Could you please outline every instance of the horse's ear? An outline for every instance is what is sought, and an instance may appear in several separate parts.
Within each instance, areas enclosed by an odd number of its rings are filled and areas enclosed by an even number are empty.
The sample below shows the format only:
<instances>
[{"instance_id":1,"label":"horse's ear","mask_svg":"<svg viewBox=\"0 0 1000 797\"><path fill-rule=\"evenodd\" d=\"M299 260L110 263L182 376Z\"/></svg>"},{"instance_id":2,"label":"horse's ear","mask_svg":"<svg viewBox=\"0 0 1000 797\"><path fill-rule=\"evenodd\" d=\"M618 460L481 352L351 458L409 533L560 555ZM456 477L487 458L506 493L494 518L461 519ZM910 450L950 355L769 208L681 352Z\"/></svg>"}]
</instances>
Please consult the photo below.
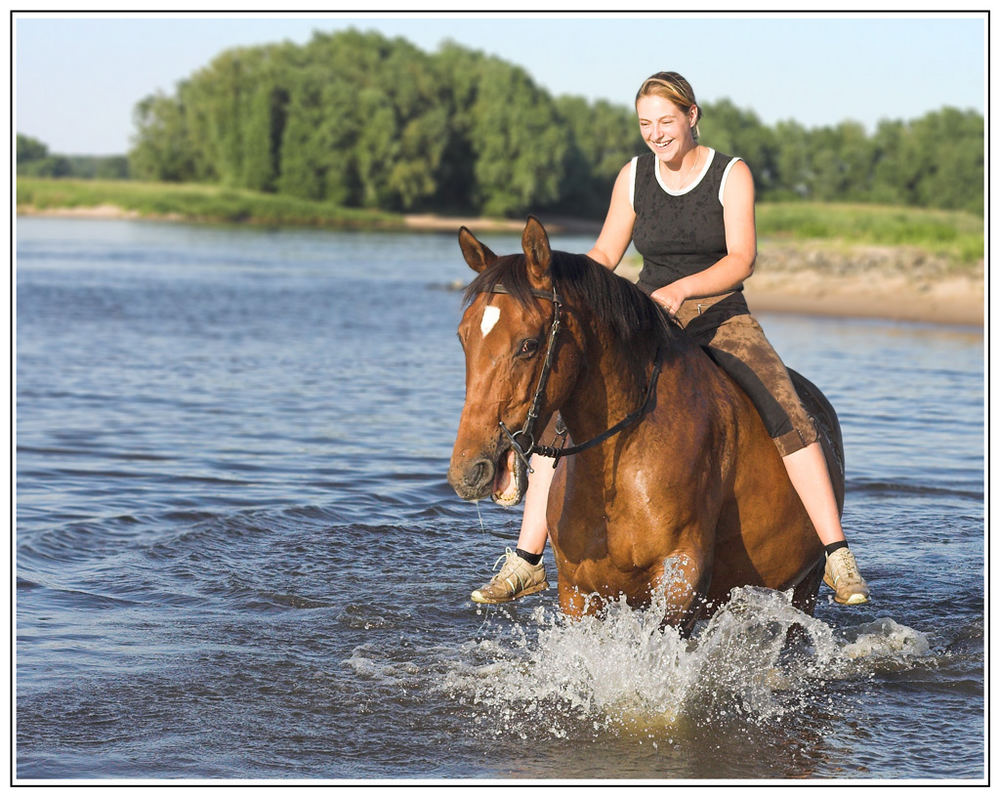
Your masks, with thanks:
<instances>
[{"instance_id":1,"label":"horse's ear","mask_svg":"<svg viewBox=\"0 0 1000 797\"><path fill-rule=\"evenodd\" d=\"M476 272L481 272L498 259L496 255L473 235L466 227L462 226L459 232L459 243L467 264Z\"/></svg>"},{"instance_id":2,"label":"horse's ear","mask_svg":"<svg viewBox=\"0 0 1000 797\"><path fill-rule=\"evenodd\" d=\"M548 271L552 260L550 243L546 232L540 221L533 216L529 216L522 237L522 246L527 259L528 272L534 283L549 283Z\"/></svg>"}]
</instances>

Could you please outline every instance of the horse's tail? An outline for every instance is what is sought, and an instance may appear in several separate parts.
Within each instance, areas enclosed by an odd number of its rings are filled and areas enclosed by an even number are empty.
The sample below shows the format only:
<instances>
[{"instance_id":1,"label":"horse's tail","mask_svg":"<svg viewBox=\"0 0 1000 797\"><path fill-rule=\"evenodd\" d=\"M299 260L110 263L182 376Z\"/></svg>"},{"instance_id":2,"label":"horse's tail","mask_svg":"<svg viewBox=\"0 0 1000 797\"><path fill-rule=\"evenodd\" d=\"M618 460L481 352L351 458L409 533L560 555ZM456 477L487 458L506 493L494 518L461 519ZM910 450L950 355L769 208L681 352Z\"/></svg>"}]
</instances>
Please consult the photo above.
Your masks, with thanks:
<instances>
[{"instance_id":1,"label":"horse's tail","mask_svg":"<svg viewBox=\"0 0 1000 797\"><path fill-rule=\"evenodd\" d=\"M843 512L845 489L845 463L843 440L838 417L834 409L823 393L810 381L792 369L788 369L790 377L807 412L814 421L827 462L839 510Z\"/></svg>"}]
</instances>

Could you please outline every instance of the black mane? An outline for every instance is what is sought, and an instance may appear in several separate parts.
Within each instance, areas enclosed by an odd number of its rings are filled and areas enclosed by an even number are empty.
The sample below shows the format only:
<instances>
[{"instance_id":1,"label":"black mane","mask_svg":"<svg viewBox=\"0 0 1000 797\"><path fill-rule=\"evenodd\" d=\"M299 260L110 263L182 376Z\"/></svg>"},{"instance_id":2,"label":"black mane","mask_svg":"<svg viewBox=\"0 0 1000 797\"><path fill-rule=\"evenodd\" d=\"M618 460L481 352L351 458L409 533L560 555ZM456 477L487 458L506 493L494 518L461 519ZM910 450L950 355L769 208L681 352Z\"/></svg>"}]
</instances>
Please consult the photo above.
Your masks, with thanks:
<instances>
[{"instance_id":1,"label":"black mane","mask_svg":"<svg viewBox=\"0 0 1000 797\"><path fill-rule=\"evenodd\" d=\"M664 314L652 300L631 282L618 276L585 255L552 251L550 274L556 291L569 307L584 306L591 310L599 322L607 326L623 345L630 348L637 343L650 340L651 335L657 340L671 329ZM512 296L524 306L538 306L526 272L526 257L522 254L501 256L477 276L466 289L464 299L466 306L480 293L491 292L497 284L502 284Z\"/></svg>"}]
</instances>

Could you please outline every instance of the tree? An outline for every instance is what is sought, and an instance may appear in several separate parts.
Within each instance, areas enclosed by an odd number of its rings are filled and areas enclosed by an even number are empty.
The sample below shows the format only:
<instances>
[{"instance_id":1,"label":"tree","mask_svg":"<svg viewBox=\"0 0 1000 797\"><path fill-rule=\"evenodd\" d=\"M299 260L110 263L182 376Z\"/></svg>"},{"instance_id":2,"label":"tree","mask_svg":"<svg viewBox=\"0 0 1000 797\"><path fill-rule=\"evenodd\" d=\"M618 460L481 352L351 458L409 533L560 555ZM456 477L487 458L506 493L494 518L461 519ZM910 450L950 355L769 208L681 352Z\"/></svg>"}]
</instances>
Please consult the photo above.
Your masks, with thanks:
<instances>
[{"instance_id":1,"label":"tree","mask_svg":"<svg viewBox=\"0 0 1000 797\"><path fill-rule=\"evenodd\" d=\"M16 136L16 163L18 167L28 162L41 160L48 157L48 147L44 143L37 139L18 133Z\"/></svg>"},{"instance_id":2,"label":"tree","mask_svg":"<svg viewBox=\"0 0 1000 797\"><path fill-rule=\"evenodd\" d=\"M554 209L573 215L600 217L606 212L614 182L620 170L634 155L644 152L646 148L638 129L634 112L630 108L613 105L604 100L591 104L582 97L564 96L555 100L561 128L567 132L567 149L563 167L564 177L559 191L560 198Z\"/></svg>"},{"instance_id":3,"label":"tree","mask_svg":"<svg viewBox=\"0 0 1000 797\"><path fill-rule=\"evenodd\" d=\"M134 140L134 145L129 155L130 172L139 178L162 181L184 181L192 179L194 172L183 107L178 101L161 93L148 96L137 104L134 114L134 119L137 130Z\"/></svg>"},{"instance_id":4,"label":"tree","mask_svg":"<svg viewBox=\"0 0 1000 797\"><path fill-rule=\"evenodd\" d=\"M763 198L778 187L777 147L773 132L763 124L754 112L738 108L727 98L714 103L706 103L703 107L703 117L699 124L700 140L715 149L728 154L737 155L745 161L753 173L757 197Z\"/></svg>"},{"instance_id":5,"label":"tree","mask_svg":"<svg viewBox=\"0 0 1000 797\"><path fill-rule=\"evenodd\" d=\"M448 41L430 55L401 38L390 39L377 32L316 33L306 45L287 43L227 50L177 85L175 93L150 95L137 105L130 165L135 176L161 180L214 182L353 206L518 216L530 211L603 216L615 175L635 153L645 151L631 106L549 95L520 67ZM897 202L983 211L983 115L947 108L910 122L883 122L872 136L854 121L810 129L789 120L768 128L754 113L725 99L704 105L700 140L711 147L743 158L753 170L758 199ZM18 136L18 170L65 170L63 162L44 162L45 146Z\"/></svg>"},{"instance_id":6,"label":"tree","mask_svg":"<svg viewBox=\"0 0 1000 797\"><path fill-rule=\"evenodd\" d=\"M559 187L562 180L564 158L568 148L565 136L558 122L554 104L549 96L538 89L525 71L493 58L484 60L471 115L470 137L475 160L475 191L472 202L489 215L520 215L535 207L553 204L559 197Z\"/></svg>"}]
</instances>

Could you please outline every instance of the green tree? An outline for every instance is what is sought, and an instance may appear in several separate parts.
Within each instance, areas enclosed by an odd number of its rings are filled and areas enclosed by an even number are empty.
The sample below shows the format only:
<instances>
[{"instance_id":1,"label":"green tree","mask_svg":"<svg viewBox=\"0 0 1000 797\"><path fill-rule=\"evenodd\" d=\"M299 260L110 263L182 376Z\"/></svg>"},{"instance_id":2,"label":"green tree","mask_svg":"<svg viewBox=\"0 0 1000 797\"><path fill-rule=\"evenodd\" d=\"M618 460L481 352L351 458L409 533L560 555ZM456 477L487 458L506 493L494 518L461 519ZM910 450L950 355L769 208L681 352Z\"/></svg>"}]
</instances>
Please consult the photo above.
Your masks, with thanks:
<instances>
[{"instance_id":1,"label":"green tree","mask_svg":"<svg viewBox=\"0 0 1000 797\"><path fill-rule=\"evenodd\" d=\"M227 50L177 85L176 92L145 97L135 109L136 132L128 160L133 175L147 179L214 182L355 206L519 215L531 211L603 216L617 171L635 152L645 152L630 104L592 103L578 97L553 98L520 67L449 41L431 55L400 38L390 39L376 32L316 33L305 46L291 43ZM984 162L983 115L947 108L910 122L882 122L871 137L854 121L810 130L790 120L769 128L752 112L725 99L705 104L700 141L719 150L743 157L753 170L758 198L895 202L982 211ZM68 168L41 145L18 137L18 168L55 172ZM70 161L69 168L94 171L95 164Z\"/></svg>"},{"instance_id":2,"label":"green tree","mask_svg":"<svg viewBox=\"0 0 1000 797\"><path fill-rule=\"evenodd\" d=\"M537 87L524 70L490 57L483 61L476 97L471 110L471 140L475 161L475 183L474 204L490 215L521 215L534 208L550 205L558 201L564 161L568 146L551 98Z\"/></svg>"},{"instance_id":3,"label":"green tree","mask_svg":"<svg viewBox=\"0 0 1000 797\"><path fill-rule=\"evenodd\" d=\"M984 118L977 113L960 111L954 108L944 108L939 111L929 113L913 122L903 148L903 157L909 156L920 164L919 175L915 182L912 197L912 204L950 209L964 209L979 213L984 210Z\"/></svg>"},{"instance_id":4,"label":"green tree","mask_svg":"<svg viewBox=\"0 0 1000 797\"><path fill-rule=\"evenodd\" d=\"M44 143L37 139L18 133L16 136L16 163L19 167L23 164L33 161L37 161L48 157L48 147Z\"/></svg>"},{"instance_id":5,"label":"green tree","mask_svg":"<svg viewBox=\"0 0 1000 797\"><path fill-rule=\"evenodd\" d=\"M699 124L700 141L724 153L739 156L747 163L753 173L757 197L764 198L778 187L778 176L779 172L776 140L773 132L763 124L754 112L738 108L727 98L714 103L707 103L702 107L703 117Z\"/></svg>"},{"instance_id":6,"label":"green tree","mask_svg":"<svg viewBox=\"0 0 1000 797\"><path fill-rule=\"evenodd\" d=\"M904 139L907 134L906 126L901 120L881 120L872 138L873 154L873 167L871 201L888 204L910 204L913 189L919 174L919 164L908 164L901 157Z\"/></svg>"},{"instance_id":7,"label":"green tree","mask_svg":"<svg viewBox=\"0 0 1000 797\"><path fill-rule=\"evenodd\" d=\"M855 122L843 122L838 125L818 128L810 133L809 142L811 171L809 185L809 198L827 201L859 201L867 198L871 192L871 176L873 165L873 149L861 125Z\"/></svg>"},{"instance_id":8,"label":"green tree","mask_svg":"<svg viewBox=\"0 0 1000 797\"><path fill-rule=\"evenodd\" d=\"M349 85L322 67L312 64L300 71L292 85L287 106L287 116L280 153L280 174L277 182L279 192L310 199L324 199L341 204L355 204L358 192L353 143L357 135L354 101L355 93Z\"/></svg>"},{"instance_id":9,"label":"green tree","mask_svg":"<svg viewBox=\"0 0 1000 797\"><path fill-rule=\"evenodd\" d=\"M770 196L774 199L783 200L808 198L812 181L812 172L809 141L809 131L800 124L792 120L778 122L775 128L775 161L776 175Z\"/></svg>"},{"instance_id":10,"label":"green tree","mask_svg":"<svg viewBox=\"0 0 1000 797\"><path fill-rule=\"evenodd\" d=\"M129 155L129 165L131 173L142 179L173 182L191 180L195 175L183 107L176 99L166 96L162 92L146 97L138 103L134 112L134 121L137 131L134 137L134 145Z\"/></svg>"},{"instance_id":11,"label":"green tree","mask_svg":"<svg viewBox=\"0 0 1000 797\"><path fill-rule=\"evenodd\" d=\"M647 151L639 131L634 111L627 107L617 106L602 100L592 104L580 97L562 96L555 100L560 123L567 137L567 149L563 168L564 176L559 192L560 197L555 209L573 215L600 217L606 212L614 182L621 168L635 155Z\"/></svg>"}]
</instances>

